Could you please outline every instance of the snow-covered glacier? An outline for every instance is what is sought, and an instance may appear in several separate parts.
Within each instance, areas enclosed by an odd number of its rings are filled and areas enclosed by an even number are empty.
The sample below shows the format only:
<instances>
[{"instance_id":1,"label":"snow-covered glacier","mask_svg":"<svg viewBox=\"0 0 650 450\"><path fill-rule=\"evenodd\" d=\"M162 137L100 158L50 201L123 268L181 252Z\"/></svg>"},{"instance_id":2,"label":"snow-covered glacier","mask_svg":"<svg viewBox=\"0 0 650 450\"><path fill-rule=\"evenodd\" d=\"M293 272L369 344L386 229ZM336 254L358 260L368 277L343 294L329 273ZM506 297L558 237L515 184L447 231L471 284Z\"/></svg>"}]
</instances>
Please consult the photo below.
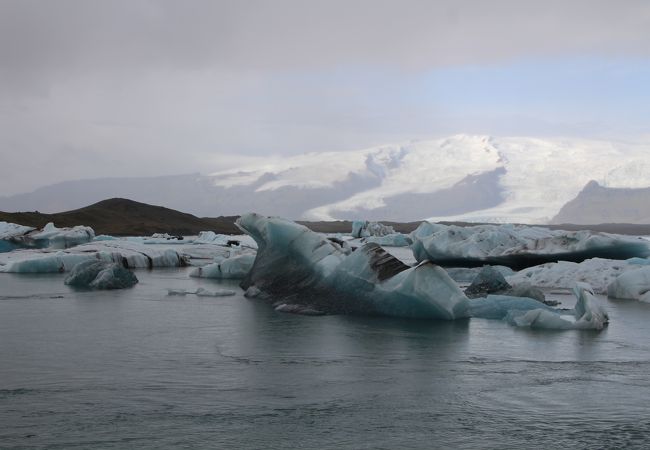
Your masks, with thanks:
<instances>
[{"instance_id":1,"label":"snow-covered glacier","mask_svg":"<svg viewBox=\"0 0 650 450\"><path fill-rule=\"evenodd\" d=\"M411 235L413 243L411 247L415 256L418 261L430 260L439 264L454 266L469 266L486 264L503 265L518 269L561 260L578 262L591 258L626 259L634 257L644 258L650 256L650 242L642 238L587 231L571 231L553 230L545 228L506 224L502 225L481 225L464 227L460 226L423 222Z\"/></svg>"}]
</instances>

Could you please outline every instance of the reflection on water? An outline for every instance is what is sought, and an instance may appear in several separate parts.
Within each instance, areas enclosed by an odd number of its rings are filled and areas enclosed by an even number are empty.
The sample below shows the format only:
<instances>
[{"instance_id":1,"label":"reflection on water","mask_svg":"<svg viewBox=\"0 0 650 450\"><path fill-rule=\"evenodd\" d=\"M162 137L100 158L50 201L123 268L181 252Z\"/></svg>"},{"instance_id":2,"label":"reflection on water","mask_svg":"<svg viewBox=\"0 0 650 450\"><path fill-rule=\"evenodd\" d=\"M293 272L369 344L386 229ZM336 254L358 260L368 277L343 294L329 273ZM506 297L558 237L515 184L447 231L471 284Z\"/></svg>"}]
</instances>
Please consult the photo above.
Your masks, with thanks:
<instances>
[{"instance_id":1,"label":"reflection on water","mask_svg":"<svg viewBox=\"0 0 650 450\"><path fill-rule=\"evenodd\" d=\"M306 317L279 313L262 302L237 297L213 298L166 296L166 288L194 289L198 287L236 289L236 283L188 278L185 268L136 273L141 281L134 289L111 292L76 292L63 285L62 275L1 275L0 289L0 448L352 448L530 448L645 447L650 437L650 416L645 403L650 390L650 350L645 328L650 316L650 306L633 302L607 302L612 324L601 333L586 331L548 332L517 329L499 321L471 320L440 322L341 316Z\"/></svg>"}]
</instances>

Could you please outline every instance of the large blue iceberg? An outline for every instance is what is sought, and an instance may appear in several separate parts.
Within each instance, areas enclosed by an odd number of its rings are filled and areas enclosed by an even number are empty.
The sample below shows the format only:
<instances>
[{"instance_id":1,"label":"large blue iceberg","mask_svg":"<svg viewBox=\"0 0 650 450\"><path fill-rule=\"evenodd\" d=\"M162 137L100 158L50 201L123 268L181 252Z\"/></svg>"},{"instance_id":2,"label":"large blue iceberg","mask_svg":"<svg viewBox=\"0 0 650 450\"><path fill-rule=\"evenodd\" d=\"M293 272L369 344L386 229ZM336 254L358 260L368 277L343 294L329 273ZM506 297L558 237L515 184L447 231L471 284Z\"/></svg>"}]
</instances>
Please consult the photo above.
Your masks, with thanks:
<instances>
[{"instance_id":1,"label":"large blue iceberg","mask_svg":"<svg viewBox=\"0 0 650 450\"><path fill-rule=\"evenodd\" d=\"M279 218L270 218L256 214L245 214L238 219L237 226L254 238L258 245L258 251L252 268L241 284L249 296L268 298L282 311L310 311L330 313L376 315L423 319L455 319L472 317L490 319L505 320L514 325L536 328L563 329L587 328L600 329L607 323L607 315L587 285L576 286L577 303L574 316L568 319L559 311L531 298L496 295L469 300L445 270L429 261L424 261L413 267L408 267L374 243L368 243L350 253L345 251L336 243L298 224Z\"/></svg>"},{"instance_id":2,"label":"large blue iceberg","mask_svg":"<svg viewBox=\"0 0 650 450\"><path fill-rule=\"evenodd\" d=\"M384 315L409 318L452 319L468 317L468 299L443 269L429 262L424 262L415 267L408 267L374 243L368 243L348 255L335 243L301 225L279 218L269 218L256 214L245 214L238 219L237 225L257 242L258 252L252 268L242 283L242 287L250 294L261 293L279 304L298 304L329 313Z\"/></svg>"}]
</instances>

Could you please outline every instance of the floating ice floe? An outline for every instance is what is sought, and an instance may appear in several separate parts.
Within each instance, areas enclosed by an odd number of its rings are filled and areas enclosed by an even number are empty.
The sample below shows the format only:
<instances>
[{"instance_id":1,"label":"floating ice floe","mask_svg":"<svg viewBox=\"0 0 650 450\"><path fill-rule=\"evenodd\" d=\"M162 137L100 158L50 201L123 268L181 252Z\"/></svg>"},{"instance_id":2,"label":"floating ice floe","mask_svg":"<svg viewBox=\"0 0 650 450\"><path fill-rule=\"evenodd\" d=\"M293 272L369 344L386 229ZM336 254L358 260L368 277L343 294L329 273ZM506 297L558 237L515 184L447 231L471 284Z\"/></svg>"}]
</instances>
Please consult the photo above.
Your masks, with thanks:
<instances>
[{"instance_id":1,"label":"floating ice floe","mask_svg":"<svg viewBox=\"0 0 650 450\"><path fill-rule=\"evenodd\" d=\"M138 283L137 277L129 270L116 263L92 260L88 260L75 265L65 280L65 284L73 287L95 289L121 289L131 287Z\"/></svg>"},{"instance_id":2,"label":"floating ice floe","mask_svg":"<svg viewBox=\"0 0 650 450\"><path fill-rule=\"evenodd\" d=\"M650 267L642 267L635 270L625 272L620 275L608 286L607 291L608 296L614 298L639 300L645 302L650 302Z\"/></svg>"},{"instance_id":3,"label":"floating ice floe","mask_svg":"<svg viewBox=\"0 0 650 450\"><path fill-rule=\"evenodd\" d=\"M254 265L241 286L250 294L262 294L279 304L296 304L327 313L369 314L411 318L452 319L467 317L468 299L443 269L429 262L424 262L415 267L408 267L376 245L369 242L347 256L339 245L301 225L279 218L269 218L255 214L245 214L238 219L237 226L256 240L259 249Z\"/></svg>"},{"instance_id":4,"label":"floating ice floe","mask_svg":"<svg viewBox=\"0 0 650 450\"><path fill-rule=\"evenodd\" d=\"M194 291L185 290L181 289L168 289L168 296L177 296L196 295L200 297L219 297L232 296L236 294L236 292L231 290L227 290L221 289L213 291L208 290L204 288L199 288Z\"/></svg>"},{"instance_id":5,"label":"floating ice floe","mask_svg":"<svg viewBox=\"0 0 650 450\"><path fill-rule=\"evenodd\" d=\"M386 235L395 234L395 231L392 226L384 225L378 222L360 221L354 221L352 225L352 229L351 236L355 238L361 238L373 236L377 237Z\"/></svg>"},{"instance_id":6,"label":"floating ice floe","mask_svg":"<svg viewBox=\"0 0 650 450\"><path fill-rule=\"evenodd\" d=\"M369 243L375 243L381 246L404 247L409 247L412 243L411 238L406 235L399 233L392 233L382 236L371 236L364 238L364 242Z\"/></svg>"},{"instance_id":7,"label":"floating ice floe","mask_svg":"<svg viewBox=\"0 0 650 450\"><path fill-rule=\"evenodd\" d=\"M605 309L595 297L589 285L585 283L576 283L574 290L577 301L573 313L557 310L533 299L500 295L489 295L485 298L470 299L469 310L471 317L489 319L503 319L513 326L554 330L585 329L601 330L610 320Z\"/></svg>"},{"instance_id":8,"label":"floating ice floe","mask_svg":"<svg viewBox=\"0 0 650 450\"><path fill-rule=\"evenodd\" d=\"M564 329L586 329L601 330L608 324L609 320L608 314L603 306L595 297L589 285L585 283L577 283L573 290L577 298L577 302L572 315L564 315L541 308L532 310L525 312L514 310L509 311L506 320L511 324L520 327L524 327L559 330Z\"/></svg>"},{"instance_id":9,"label":"floating ice floe","mask_svg":"<svg viewBox=\"0 0 650 450\"><path fill-rule=\"evenodd\" d=\"M242 254L226 258L222 258L218 261L201 267L197 267L192 270L189 275L191 277L225 279L243 279L248 273L253 265L255 258L255 254Z\"/></svg>"},{"instance_id":10,"label":"floating ice floe","mask_svg":"<svg viewBox=\"0 0 650 450\"><path fill-rule=\"evenodd\" d=\"M485 297L489 294L496 294L514 297L523 297L532 298L543 303L547 303L543 292L539 289L533 286L528 282L522 282L514 286L510 285L506 280L502 273L498 268L491 266L484 266L464 292L470 298L474 298Z\"/></svg>"},{"instance_id":11,"label":"floating ice floe","mask_svg":"<svg viewBox=\"0 0 650 450\"><path fill-rule=\"evenodd\" d=\"M175 267L186 265L185 259L179 253L172 249L162 249L123 240L110 240L84 244L65 250L55 251L51 249L31 250L20 250L0 254L0 272L35 273L41 273L64 272L69 271L77 264L84 261L94 260L117 263L127 268L142 268Z\"/></svg>"},{"instance_id":12,"label":"floating ice floe","mask_svg":"<svg viewBox=\"0 0 650 450\"><path fill-rule=\"evenodd\" d=\"M484 225L464 227L423 222L411 235L413 242L411 247L415 256L418 261L428 260L440 264L452 266L472 266L486 263L504 265L517 269L533 266L548 262L563 261L579 262L591 258L626 259L634 257L644 258L650 256L650 246L648 241L641 238L593 232L587 230L571 232L537 227L507 225Z\"/></svg>"},{"instance_id":13,"label":"floating ice floe","mask_svg":"<svg viewBox=\"0 0 650 450\"><path fill-rule=\"evenodd\" d=\"M592 258L579 263L564 261L560 261L556 263L548 263L524 269L506 278L509 283L514 285L527 282L537 287L570 289L578 282L587 282L597 294L606 294L608 285L614 281L620 274L632 270L638 270L641 266L630 264L625 261L596 258Z\"/></svg>"}]
</instances>

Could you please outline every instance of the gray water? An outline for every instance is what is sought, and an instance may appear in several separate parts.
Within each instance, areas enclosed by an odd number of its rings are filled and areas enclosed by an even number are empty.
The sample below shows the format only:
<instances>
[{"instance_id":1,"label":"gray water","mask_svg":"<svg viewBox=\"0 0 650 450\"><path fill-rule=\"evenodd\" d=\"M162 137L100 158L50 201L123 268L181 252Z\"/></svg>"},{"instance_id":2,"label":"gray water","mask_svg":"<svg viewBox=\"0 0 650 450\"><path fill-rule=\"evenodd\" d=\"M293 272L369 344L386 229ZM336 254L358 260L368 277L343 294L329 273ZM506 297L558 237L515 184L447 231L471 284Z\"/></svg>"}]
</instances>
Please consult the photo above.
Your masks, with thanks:
<instances>
[{"instance_id":1,"label":"gray water","mask_svg":"<svg viewBox=\"0 0 650 450\"><path fill-rule=\"evenodd\" d=\"M48 449L275 448L347 449L444 448L650 448L650 344L647 329L650 318L650 305L629 301L606 301L612 324L603 332L583 331L546 332L517 329L502 322L475 319L450 322L417 321L339 316L308 317L277 313L268 304L242 297L214 298L166 296L166 288L237 288L235 283L188 279L186 269L137 271L141 283L131 290L106 292L76 292L63 285L61 275L0 275L0 448Z\"/></svg>"}]
</instances>

